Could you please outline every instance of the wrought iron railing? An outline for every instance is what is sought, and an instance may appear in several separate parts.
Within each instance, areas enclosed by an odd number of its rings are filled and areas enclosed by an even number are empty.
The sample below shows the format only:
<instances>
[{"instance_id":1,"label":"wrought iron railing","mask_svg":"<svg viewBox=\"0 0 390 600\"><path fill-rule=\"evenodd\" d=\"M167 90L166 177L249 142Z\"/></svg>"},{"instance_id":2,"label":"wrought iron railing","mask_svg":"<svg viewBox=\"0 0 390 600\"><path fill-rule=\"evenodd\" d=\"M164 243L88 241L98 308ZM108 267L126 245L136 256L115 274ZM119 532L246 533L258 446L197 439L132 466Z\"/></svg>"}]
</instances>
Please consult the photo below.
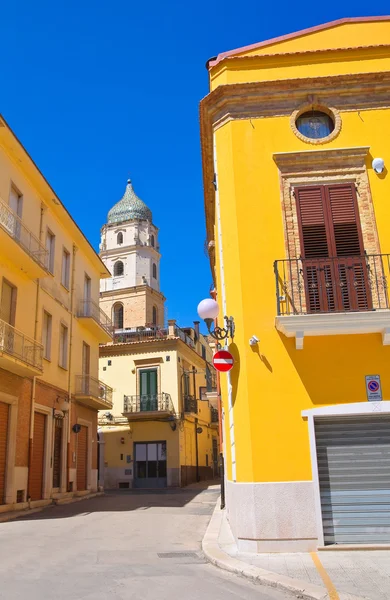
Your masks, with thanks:
<instances>
[{"instance_id":1,"label":"wrought iron railing","mask_svg":"<svg viewBox=\"0 0 390 600\"><path fill-rule=\"evenodd\" d=\"M98 399L106 404L108 408L112 408L113 404L112 397L113 399L113 389L103 382L89 375L76 375L75 396L90 396Z\"/></svg>"},{"instance_id":2,"label":"wrought iron railing","mask_svg":"<svg viewBox=\"0 0 390 600\"><path fill-rule=\"evenodd\" d=\"M155 327L138 327L133 329L120 331L116 330L114 334L114 343L128 343L140 341L164 339L170 337L169 328L163 328ZM190 347L195 348L195 344L193 340L178 327L174 327L174 336L178 337Z\"/></svg>"},{"instance_id":3,"label":"wrought iron railing","mask_svg":"<svg viewBox=\"0 0 390 600\"><path fill-rule=\"evenodd\" d=\"M187 413L195 413L195 415L198 411L198 407L197 400L192 396L185 396L184 399L184 412Z\"/></svg>"},{"instance_id":4,"label":"wrought iron railing","mask_svg":"<svg viewBox=\"0 0 390 600\"><path fill-rule=\"evenodd\" d=\"M45 247L40 241L24 224L18 215L16 215L6 203L0 198L0 225L4 231L5 230L32 259L45 269L48 269L48 252Z\"/></svg>"},{"instance_id":5,"label":"wrought iron railing","mask_svg":"<svg viewBox=\"0 0 390 600\"><path fill-rule=\"evenodd\" d=\"M174 413L174 408L170 394L164 393L159 394L131 395L124 395L124 414L150 412L165 412Z\"/></svg>"},{"instance_id":6,"label":"wrought iron railing","mask_svg":"<svg viewBox=\"0 0 390 600\"><path fill-rule=\"evenodd\" d=\"M98 304L90 299L86 300L80 300L79 302L77 314L78 317L89 317L93 319L108 333L112 335L113 328L111 319L107 316L105 312L100 308Z\"/></svg>"},{"instance_id":7,"label":"wrought iron railing","mask_svg":"<svg viewBox=\"0 0 390 600\"><path fill-rule=\"evenodd\" d=\"M213 423L217 423L219 420L218 409L211 407L211 422Z\"/></svg>"},{"instance_id":8,"label":"wrought iron railing","mask_svg":"<svg viewBox=\"0 0 390 600\"><path fill-rule=\"evenodd\" d=\"M31 338L25 335L3 320L0 320L0 351L21 361L24 363L41 371L43 370L42 361L43 363L43 346Z\"/></svg>"},{"instance_id":9,"label":"wrought iron railing","mask_svg":"<svg viewBox=\"0 0 390 600\"><path fill-rule=\"evenodd\" d=\"M277 315L294 315L320 313L353 312L380 310L385 310L390 308L388 285L390 273L390 254L377 254L360 256L312 259L287 259L275 261L274 268L276 283Z\"/></svg>"}]
</instances>

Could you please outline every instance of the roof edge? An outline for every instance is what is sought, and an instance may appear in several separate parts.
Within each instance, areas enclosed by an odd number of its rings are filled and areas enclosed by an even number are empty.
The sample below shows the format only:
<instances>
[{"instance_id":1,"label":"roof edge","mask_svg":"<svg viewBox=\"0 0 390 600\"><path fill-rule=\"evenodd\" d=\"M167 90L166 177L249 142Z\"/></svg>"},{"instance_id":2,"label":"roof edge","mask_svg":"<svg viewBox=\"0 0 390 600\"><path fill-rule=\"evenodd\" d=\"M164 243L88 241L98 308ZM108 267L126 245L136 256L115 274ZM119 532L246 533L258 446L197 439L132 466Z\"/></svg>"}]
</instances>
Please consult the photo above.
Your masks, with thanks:
<instances>
[{"instance_id":1,"label":"roof edge","mask_svg":"<svg viewBox=\"0 0 390 600\"><path fill-rule=\"evenodd\" d=\"M304 29L287 34L235 49L218 54L218 56L209 59L206 64L208 70L217 65L223 60L228 57L258 48L288 40L341 25L348 23L373 22L378 21L390 21L390 15L384 16L358 17L343 18Z\"/></svg>"}]
</instances>

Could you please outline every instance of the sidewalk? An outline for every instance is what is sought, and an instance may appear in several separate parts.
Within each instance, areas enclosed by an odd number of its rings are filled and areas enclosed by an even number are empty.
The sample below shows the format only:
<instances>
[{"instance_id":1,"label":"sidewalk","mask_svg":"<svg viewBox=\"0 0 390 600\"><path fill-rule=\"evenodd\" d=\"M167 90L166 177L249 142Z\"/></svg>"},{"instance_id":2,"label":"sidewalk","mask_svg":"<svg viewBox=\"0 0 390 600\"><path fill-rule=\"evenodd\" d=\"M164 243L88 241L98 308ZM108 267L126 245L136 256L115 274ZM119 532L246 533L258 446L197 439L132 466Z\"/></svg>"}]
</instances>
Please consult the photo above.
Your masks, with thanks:
<instances>
[{"instance_id":1,"label":"sidewalk","mask_svg":"<svg viewBox=\"0 0 390 600\"><path fill-rule=\"evenodd\" d=\"M204 538L202 546L204 554L212 563L221 568L254 579L259 583L291 592L297 597L314 600L390 600L390 550L346 551L326 551L309 553L259 554L243 553L238 551L226 517L226 511L220 510L220 505L218 501Z\"/></svg>"}]
</instances>

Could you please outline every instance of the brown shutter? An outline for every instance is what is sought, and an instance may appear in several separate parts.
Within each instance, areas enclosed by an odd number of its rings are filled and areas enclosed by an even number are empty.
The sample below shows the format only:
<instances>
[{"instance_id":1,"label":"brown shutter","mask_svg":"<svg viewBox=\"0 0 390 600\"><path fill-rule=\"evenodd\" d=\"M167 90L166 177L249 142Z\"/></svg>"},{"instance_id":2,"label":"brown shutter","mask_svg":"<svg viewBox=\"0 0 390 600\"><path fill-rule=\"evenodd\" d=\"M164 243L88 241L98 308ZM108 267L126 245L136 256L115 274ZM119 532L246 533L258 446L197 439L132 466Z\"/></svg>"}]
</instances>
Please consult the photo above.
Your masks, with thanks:
<instances>
[{"instance_id":1,"label":"brown shutter","mask_svg":"<svg viewBox=\"0 0 390 600\"><path fill-rule=\"evenodd\" d=\"M325 190L326 202L330 216L331 230L330 234L332 249L332 255L337 257L346 256L361 256L363 253L363 245L355 189L353 184L340 184L324 186Z\"/></svg>"},{"instance_id":2,"label":"brown shutter","mask_svg":"<svg viewBox=\"0 0 390 600\"><path fill-rule=\"evenodd\" d=\"M295 188L295 195L297 202L297 206L298 220L301 238L301 253L304 258L308 258L329 257L329 242L326 224L326 213L324 209L324 193L323 186L308 186L306 187Z\"/></svg>"},{"instance_id":3,"label":"brown shutter","mask_svg":"<svg viewBox=\"0 0 390 600\"><path fill-rule=\"evenodd\" d=\"M5 500L6 471L7 457L8 428L9 414L9 405L5 403L0 402L0 504L4 504Z\"/></svg>"},{"instance_id":4,"label":"brown shutter","mask_svg":"<svg viewBox=\"0 0 390 600\"><path fill-rule=\"evenodd\" d=\"M87 481L88 447L88 428L85 426L81 426L80 432L77 435L77 490L79 491L87 489Z\"/></svg>"},{"instance_id":5,"label":"brown shutter","mask_svg":"<svg viewBox=\"0 0 390 600\"><path fill-rule=\"evenodd\" d=\"M44 461L46 418L44 414L35 411L34 416L34 428L31 465L29 473L29 494L32 500L38 500L42 499L43 491L43 483Z\"/></svg>"}]
</instances>

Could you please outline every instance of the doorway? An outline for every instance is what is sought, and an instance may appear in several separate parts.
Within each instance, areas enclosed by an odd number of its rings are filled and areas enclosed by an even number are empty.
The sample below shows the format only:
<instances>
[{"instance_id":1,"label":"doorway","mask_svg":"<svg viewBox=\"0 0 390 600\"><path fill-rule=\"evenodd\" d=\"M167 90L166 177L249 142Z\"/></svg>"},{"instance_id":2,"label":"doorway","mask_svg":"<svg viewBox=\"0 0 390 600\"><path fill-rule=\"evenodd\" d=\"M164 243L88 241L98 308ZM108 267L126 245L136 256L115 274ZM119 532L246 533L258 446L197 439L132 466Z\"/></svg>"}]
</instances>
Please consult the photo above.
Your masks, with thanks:
<instances>
[{"instance_id":1,"label":"doorway","mask_svg":"<svg viewBox=\"0 0 390 600\"><path fill-rule=\"evenodd\" d=\"M157 442L135 443L134 448L135 459L134 488L163 488L167 487L167 466L166 441Z\"/></svg>"}]
</instances>

